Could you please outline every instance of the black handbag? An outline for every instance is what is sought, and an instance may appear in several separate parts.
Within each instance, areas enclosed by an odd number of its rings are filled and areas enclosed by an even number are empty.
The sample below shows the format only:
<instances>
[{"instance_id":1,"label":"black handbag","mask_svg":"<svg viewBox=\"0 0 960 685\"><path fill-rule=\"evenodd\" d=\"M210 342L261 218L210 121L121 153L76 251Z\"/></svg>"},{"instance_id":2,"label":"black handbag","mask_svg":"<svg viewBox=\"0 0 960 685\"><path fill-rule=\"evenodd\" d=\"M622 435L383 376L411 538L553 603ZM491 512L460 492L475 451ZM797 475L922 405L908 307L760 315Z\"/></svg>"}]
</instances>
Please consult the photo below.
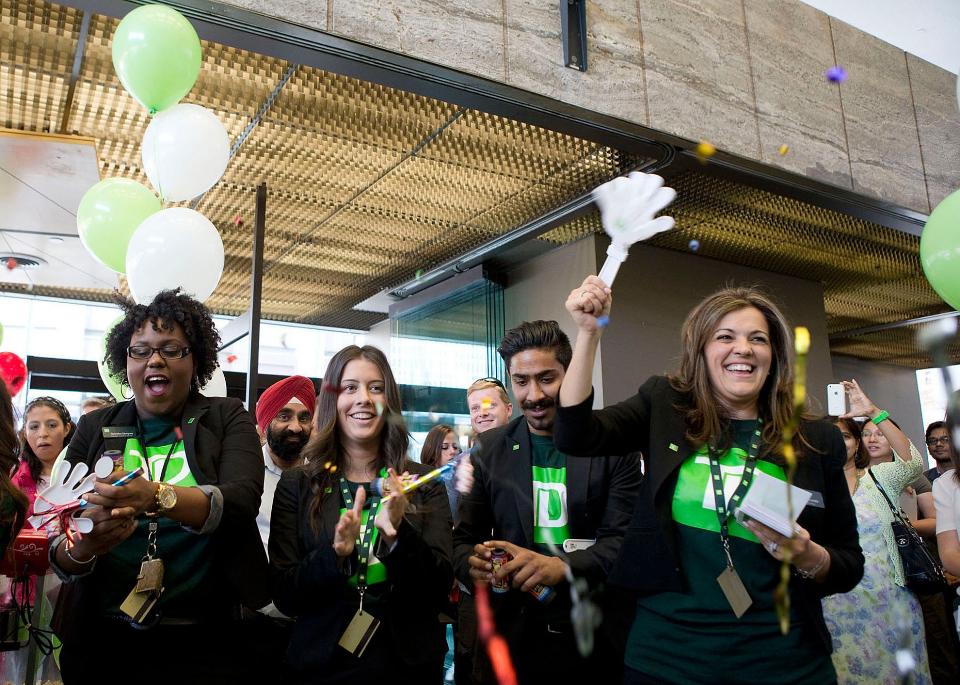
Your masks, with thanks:
<instances>
[{"instance_id":1,"label":"black handbag","mask_svg":"<svg viewBox=\"0 0 960 685\"><path fill-rule=\"evenodd\" d=\"M931 595L942 593L948 587L943 568L939 561L931 554L923 540L913 527L904 513L891 500L872 472L868 470L871 477L893 513L894 519L891 525L902 565L907 588L919 595Z\"/></svg>"}]
</instances>

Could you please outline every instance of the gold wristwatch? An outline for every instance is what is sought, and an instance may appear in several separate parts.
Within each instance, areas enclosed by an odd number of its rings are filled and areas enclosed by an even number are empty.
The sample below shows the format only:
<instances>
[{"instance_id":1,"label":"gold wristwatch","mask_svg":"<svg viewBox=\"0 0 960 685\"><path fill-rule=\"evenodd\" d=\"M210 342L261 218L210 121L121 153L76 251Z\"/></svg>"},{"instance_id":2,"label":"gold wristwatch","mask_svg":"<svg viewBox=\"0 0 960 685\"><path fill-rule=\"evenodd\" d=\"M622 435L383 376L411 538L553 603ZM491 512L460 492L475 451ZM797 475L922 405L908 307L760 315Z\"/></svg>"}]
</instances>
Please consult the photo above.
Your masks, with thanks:
<instances>
[{"instance_id":1,"label":"gold wristwatch","mask_svg":"<svg viewBox=\"0 0 960 685\"><path fill-rule=\"evenodd\" d=\"M155 495L155 500L156 506L155 513L160 514L165 513L175 507L177 503L177 494L174 487L166 483L160 482Z\"/></svg>"}]
</instances>

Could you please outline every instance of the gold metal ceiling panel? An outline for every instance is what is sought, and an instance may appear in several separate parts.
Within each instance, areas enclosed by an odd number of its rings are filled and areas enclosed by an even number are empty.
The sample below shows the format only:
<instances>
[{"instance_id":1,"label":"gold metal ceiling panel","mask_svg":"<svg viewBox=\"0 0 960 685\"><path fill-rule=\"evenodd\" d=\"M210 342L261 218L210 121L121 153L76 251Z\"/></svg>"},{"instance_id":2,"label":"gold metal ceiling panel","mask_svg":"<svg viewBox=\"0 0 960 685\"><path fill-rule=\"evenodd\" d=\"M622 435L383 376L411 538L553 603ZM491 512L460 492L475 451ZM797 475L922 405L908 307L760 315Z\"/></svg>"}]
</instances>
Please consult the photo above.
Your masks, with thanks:
<instances>
[{"instance_id":1,"label":"gold metal ceiling panel","mask_svg":"<svg viewBox=\"0 0 960 685\"><path fill-rule=\"evenodd\" d=\"M359 302L503 234L590 191L594 186L646 162L590 141L402 91L302 66L276 91L291 66L283 61L204 41L204 60L197 84L184 100L214 109L235 142L252 123L252 130L232 159L222 180L204 196L198 207L218 228L225 246L224 277L208 304L217 312L234 315L247 309L257 184L266 181L268 192L262 311L265 318L348 327L366 327L383 316L351 309ZM944 311L945 307L921 275L917 238L852 217L693 170L670 178L679 195L671 210L678 227L653 239L656 246L685 251L696 238L701 256L822 281L830 333ZM0 23L0 126L27 131L58 131L70 93L70 74L82 17L79 11L36 0L3 2ZM112 66L110 42L118 20L93 15L68 119L68 131L96 138L103 177L125 176L144 183L139 145L150 117L119 84ZM921 358L908 331L838 340L834 350L906 364ZM551 244L564 244L601 230L595 210L538 238ZM35 288L34 292L93 300L108 300L110 292Z\"/></svg>"}]
</instances>

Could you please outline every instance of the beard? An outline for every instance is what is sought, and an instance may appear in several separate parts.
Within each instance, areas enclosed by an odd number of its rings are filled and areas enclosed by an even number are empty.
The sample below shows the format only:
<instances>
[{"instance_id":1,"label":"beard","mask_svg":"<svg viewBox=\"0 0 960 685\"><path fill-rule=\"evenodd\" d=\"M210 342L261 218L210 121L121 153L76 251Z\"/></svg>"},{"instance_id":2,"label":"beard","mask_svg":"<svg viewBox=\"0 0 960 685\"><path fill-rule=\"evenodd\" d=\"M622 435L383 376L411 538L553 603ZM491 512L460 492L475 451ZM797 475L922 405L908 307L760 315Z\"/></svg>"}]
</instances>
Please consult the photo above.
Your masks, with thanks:
<instances>
[{"instance_id":1,"label":"beard","mask_svg":"<svg viewBox=\"0 0 960 685\"><path fill-rule=\"evenodd\" d=\"M306 444L310 436L304 431L297 433L284 429L276 430L272 429L268 429L267 442L270 450L277 458L289 464L293 464L299 461L302 449Z\"/></svg>"},{"instance_id":2,"label":"beard","mask_svg":"<svg viewBox=\"0 0 960 685\"><path fill-rule=\"evenodd\" d=\"M556 414L555 410L556 402L554 398L545 397L536 402L529 402L525 401L521 403L521 408L527 421L532 428L545 431L550 431L554 423ZM534 417L527 413L527 411L546 410L545 414L541 417Z\"/></svg>"}]
</instances>

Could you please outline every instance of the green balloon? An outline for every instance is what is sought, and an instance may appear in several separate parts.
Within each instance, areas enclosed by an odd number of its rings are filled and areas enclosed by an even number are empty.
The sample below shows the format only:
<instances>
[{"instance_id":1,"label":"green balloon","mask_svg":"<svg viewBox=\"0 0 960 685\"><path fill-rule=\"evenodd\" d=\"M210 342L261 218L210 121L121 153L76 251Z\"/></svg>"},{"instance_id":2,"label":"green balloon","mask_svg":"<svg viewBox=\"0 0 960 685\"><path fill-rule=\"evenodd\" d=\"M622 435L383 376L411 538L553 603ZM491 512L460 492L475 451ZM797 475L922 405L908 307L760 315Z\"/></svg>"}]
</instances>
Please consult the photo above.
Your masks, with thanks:
<instances>
[{"instance_id":1,"label":"green balloon","mask_svg":"<svg viewBox=\"0 0 960 685\"><path fill-rule=\"evenodd\" d=\"M2 344L3 338L4 329L2 323L0 323L0 344Z\"/></svg>"},{"instance_id":2,"label":"green balloon","mask_svg":"<svg viewBox=\"0 0 960 685\"><path fill-rule=\"evenodd\" d=\"M112 377L102 359L106 352L106 344L108 336L115 326L124 319L124 315L120 315L108 324L102 337L100 343L100 353L101 359L97 360L98 369L101 379L110 394L120 403L133 396L129 387Z\"/></svg>"},{"instance_id":3,"label":"green balloon","mask_svg":"<svg viewBox=\"0 0 960 685\"><path fill-rule=\"evenodd\" d=\"M921 261L925 275L933 288L945 301L955 309L960 310L960 189L945 198L932 212L926 224L921 237L920 252Z\"/></svg>"},{"instance_id":4,"label":"green balloon","mask_svg":"<svg viewBox=\"0 0 960 685\"><path fill-rule=\"evenodd\" d=\"M174 9L161 5L144 5L127 14L117 27L112 44L112 58L115 70L124 88L153 115L179 102L193 87L201 67L201 44L196 32L187 19Z\"/></svg>"},{"instance_id":5,"label":"green balloon","mask_svg":"<svg viewBox=\"0 0 960 685\"><path fill-rule=\"evenodd\" d=\"M161 209L161 203L154 193L143 185L129 179L113 178L101 181L89 189L82 198L77 213L77 225L80 239L88 251L105 266L119 273L124 273L127 249L130 239L137 228L146 218Z\"/></svg>"}]
</instances>

